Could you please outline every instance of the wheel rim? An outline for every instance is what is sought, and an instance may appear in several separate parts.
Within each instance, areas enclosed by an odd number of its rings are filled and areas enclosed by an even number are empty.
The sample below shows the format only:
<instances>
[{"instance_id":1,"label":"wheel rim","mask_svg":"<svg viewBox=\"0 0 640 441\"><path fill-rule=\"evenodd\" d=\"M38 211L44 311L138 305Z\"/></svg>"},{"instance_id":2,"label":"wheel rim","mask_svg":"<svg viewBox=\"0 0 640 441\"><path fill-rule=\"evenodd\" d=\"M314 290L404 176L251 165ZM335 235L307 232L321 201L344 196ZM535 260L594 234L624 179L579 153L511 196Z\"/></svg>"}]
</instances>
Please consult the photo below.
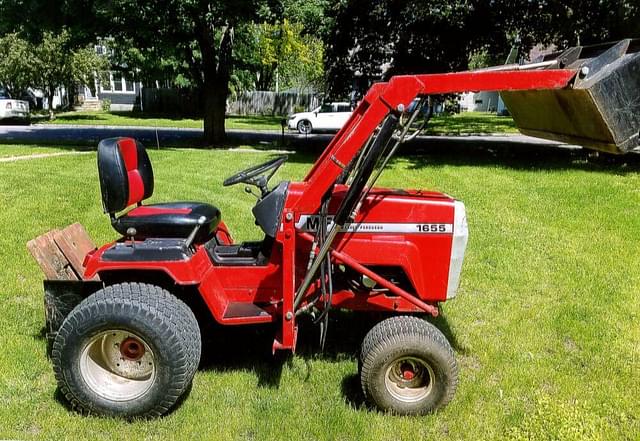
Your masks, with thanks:
<instances>
[{"instance_id":1,"label":"wheel rim","mask_svg":"<svg viewBox=\"0 0 640 441\"><path fill-rule=\"evenodd\" d=\"M129 401L144 395L151 387L156 377L155 359L154 355L148 344L139 336L132 332L120 330L109 330L92 337L83 349L80 361L80 371L84 380L92 391L106 399L117 401Z\"/></svg>"},{"instance_id":2,"label":"wheel rim","mask_svg":"<svg viewBox=\"0 0 640 441\"><path fill-rule=\"evenodd\" d=\"M307 121L301 121L298 125L299 131L304 134L309 133L310 131L311 124Z\"/></svg>"},{"instance_id":3,"label":"wheel rim","mask_svg":"<svg viewBox=\"0 0 640 441\"><path fill-rule=\"evenodd\" d=\"M392 362L387 369L385 375L385 386L388 392L397 400L407 403L413 403L424 399L431 393L433 384L435 377L432 367L425 361L414 357L402 357Z\"/></svg>"}]
</instances>

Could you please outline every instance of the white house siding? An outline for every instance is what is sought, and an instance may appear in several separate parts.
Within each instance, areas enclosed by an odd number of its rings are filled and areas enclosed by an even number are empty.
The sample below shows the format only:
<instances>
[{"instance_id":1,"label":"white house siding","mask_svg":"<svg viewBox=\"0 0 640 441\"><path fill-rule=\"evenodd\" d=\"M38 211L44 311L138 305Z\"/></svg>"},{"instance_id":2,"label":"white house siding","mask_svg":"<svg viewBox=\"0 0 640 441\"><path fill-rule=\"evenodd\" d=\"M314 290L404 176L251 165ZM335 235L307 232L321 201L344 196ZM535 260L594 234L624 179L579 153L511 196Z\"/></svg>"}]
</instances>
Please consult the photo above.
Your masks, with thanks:
<instances>
[{"instance_id":1,"label":"white house siding","mask_svg":"<svg viewBox=\"0 0 640 441\"><path fill-rule=\"evenodd\" d=\"M461 111L495 112L499 107L499 94L496 92L470 92L461 94L460 99L460 103Z\"/></svg>"},{"instance_id":2,"label":"white house siding","mask_svg":"<svg viewBox=\"0 0 640 441\"><path fill-rule=\"evenodd\" d=\"M120 72L111 72L109 75L109 81L97 85L97 95L100 100L108 100L111 102L110 111L132 111L138 102L139 107L139 98L142 84L126 78Z\"/></svg>"}]
</instances>

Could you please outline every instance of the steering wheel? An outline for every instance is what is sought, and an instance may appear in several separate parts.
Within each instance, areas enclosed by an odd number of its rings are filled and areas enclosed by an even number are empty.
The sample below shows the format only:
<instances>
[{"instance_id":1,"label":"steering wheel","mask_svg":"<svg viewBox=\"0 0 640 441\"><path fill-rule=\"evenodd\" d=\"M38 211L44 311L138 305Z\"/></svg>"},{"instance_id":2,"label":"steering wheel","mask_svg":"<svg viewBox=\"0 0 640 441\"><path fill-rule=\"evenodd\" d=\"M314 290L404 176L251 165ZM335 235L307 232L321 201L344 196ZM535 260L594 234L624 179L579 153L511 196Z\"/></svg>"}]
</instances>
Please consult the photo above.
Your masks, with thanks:
<instances>
[{"instance_id":1,"label":"steering wheel","mask_svg":"<svg viewBox=\"0 0 640 441\"><path fill-rule=\"evenodd\" d=\"M267 192L267 184L269 180L283 163L287 161L288 156L284 155L273 159L261 164L243 170L227 178L223 182L223 186L230 186L240 183L244 183L257 186L261 191L263 195ZM267 176L263 176L267 171L272 171Z\"/></svg>"}]
</instances>

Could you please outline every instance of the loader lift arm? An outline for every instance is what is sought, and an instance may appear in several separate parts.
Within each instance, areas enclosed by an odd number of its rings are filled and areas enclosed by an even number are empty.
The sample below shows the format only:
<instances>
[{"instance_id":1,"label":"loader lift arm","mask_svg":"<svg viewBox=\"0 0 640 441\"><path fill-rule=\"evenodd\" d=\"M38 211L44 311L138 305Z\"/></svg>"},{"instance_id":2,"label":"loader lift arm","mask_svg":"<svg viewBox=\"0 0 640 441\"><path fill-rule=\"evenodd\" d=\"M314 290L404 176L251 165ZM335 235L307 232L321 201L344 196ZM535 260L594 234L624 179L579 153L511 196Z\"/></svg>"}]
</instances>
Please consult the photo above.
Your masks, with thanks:
<instances>
[{"instance_id":1,"label":"loader lift arm","mask_svg":"<svg viewBox=\"0 0 640 441\"><path fill-rule=\"evenodd\" d=\"M473 71L456 73L395 76L387 83L377 83L367 93L343 128L337 134L304 179L305 190L296 207L296 211L307 212L315 212L319 209L322 196L328 191L346 166L354 157L388 115L397 112L399 108L407 108L415 98L431 95L477 91L530 90L543 89L561 89L567 87L577 74L576 70L556 69L548 70Z\"/></svg>"}]
</instances>

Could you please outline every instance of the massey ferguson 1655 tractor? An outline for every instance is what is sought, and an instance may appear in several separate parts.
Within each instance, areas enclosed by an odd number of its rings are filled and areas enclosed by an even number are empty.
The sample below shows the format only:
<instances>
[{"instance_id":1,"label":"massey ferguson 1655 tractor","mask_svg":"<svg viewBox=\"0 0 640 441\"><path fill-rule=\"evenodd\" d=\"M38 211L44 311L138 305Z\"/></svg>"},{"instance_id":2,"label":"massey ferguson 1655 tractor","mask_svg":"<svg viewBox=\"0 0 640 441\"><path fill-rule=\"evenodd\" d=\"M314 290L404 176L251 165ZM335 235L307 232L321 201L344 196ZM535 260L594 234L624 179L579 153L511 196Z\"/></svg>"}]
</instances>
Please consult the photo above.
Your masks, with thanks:
<instances>
[{"instance_id":1,"label":"massey ferguson 1655 tractor","mask_svg":"<svg viewBox=\"0 0 640 441\"><path fill-rule=\"evenodd\" d=\"M273 351L295 351L301 314L312 314L324 324L332 309L387 312L389 317L377 323L363 339L358 362L364 396L373 407L398 414L424 414L446 405L454 396L459 375L454 353L444 334L423 318L438 315L438 304L456 296L468 235L464 204L443 193L375 187L378 177L401 143L416 136L429 120L432 96L469 91L500 91L518 126L526 133L545 138L558 139L609 152L624 153L637 149L640 124L640 57L637 41L625 40L617 43L573 48L524 65L512 65L458 73L398 76L374 85L301 182L268 182L287 157L279 157L229 176L222 185L243 184L256 187L260 195L251 213L263 236L255 242L234 243L220 211L208 203L192 202L143 203L155 190L151 163L143 145L132 138L105 139L98 144L97 159L103 207L120 238L97 249L79 224L42 235L27 245L45 272L45 304L50 356L61 393L76 409L89 413L131 418L159 416L169 411L190 386L203 350L200 329L210 320L222 325L274 324ZM203 303L208 315L197 317L191 304Z\"/></svg>"}]
</instances>

